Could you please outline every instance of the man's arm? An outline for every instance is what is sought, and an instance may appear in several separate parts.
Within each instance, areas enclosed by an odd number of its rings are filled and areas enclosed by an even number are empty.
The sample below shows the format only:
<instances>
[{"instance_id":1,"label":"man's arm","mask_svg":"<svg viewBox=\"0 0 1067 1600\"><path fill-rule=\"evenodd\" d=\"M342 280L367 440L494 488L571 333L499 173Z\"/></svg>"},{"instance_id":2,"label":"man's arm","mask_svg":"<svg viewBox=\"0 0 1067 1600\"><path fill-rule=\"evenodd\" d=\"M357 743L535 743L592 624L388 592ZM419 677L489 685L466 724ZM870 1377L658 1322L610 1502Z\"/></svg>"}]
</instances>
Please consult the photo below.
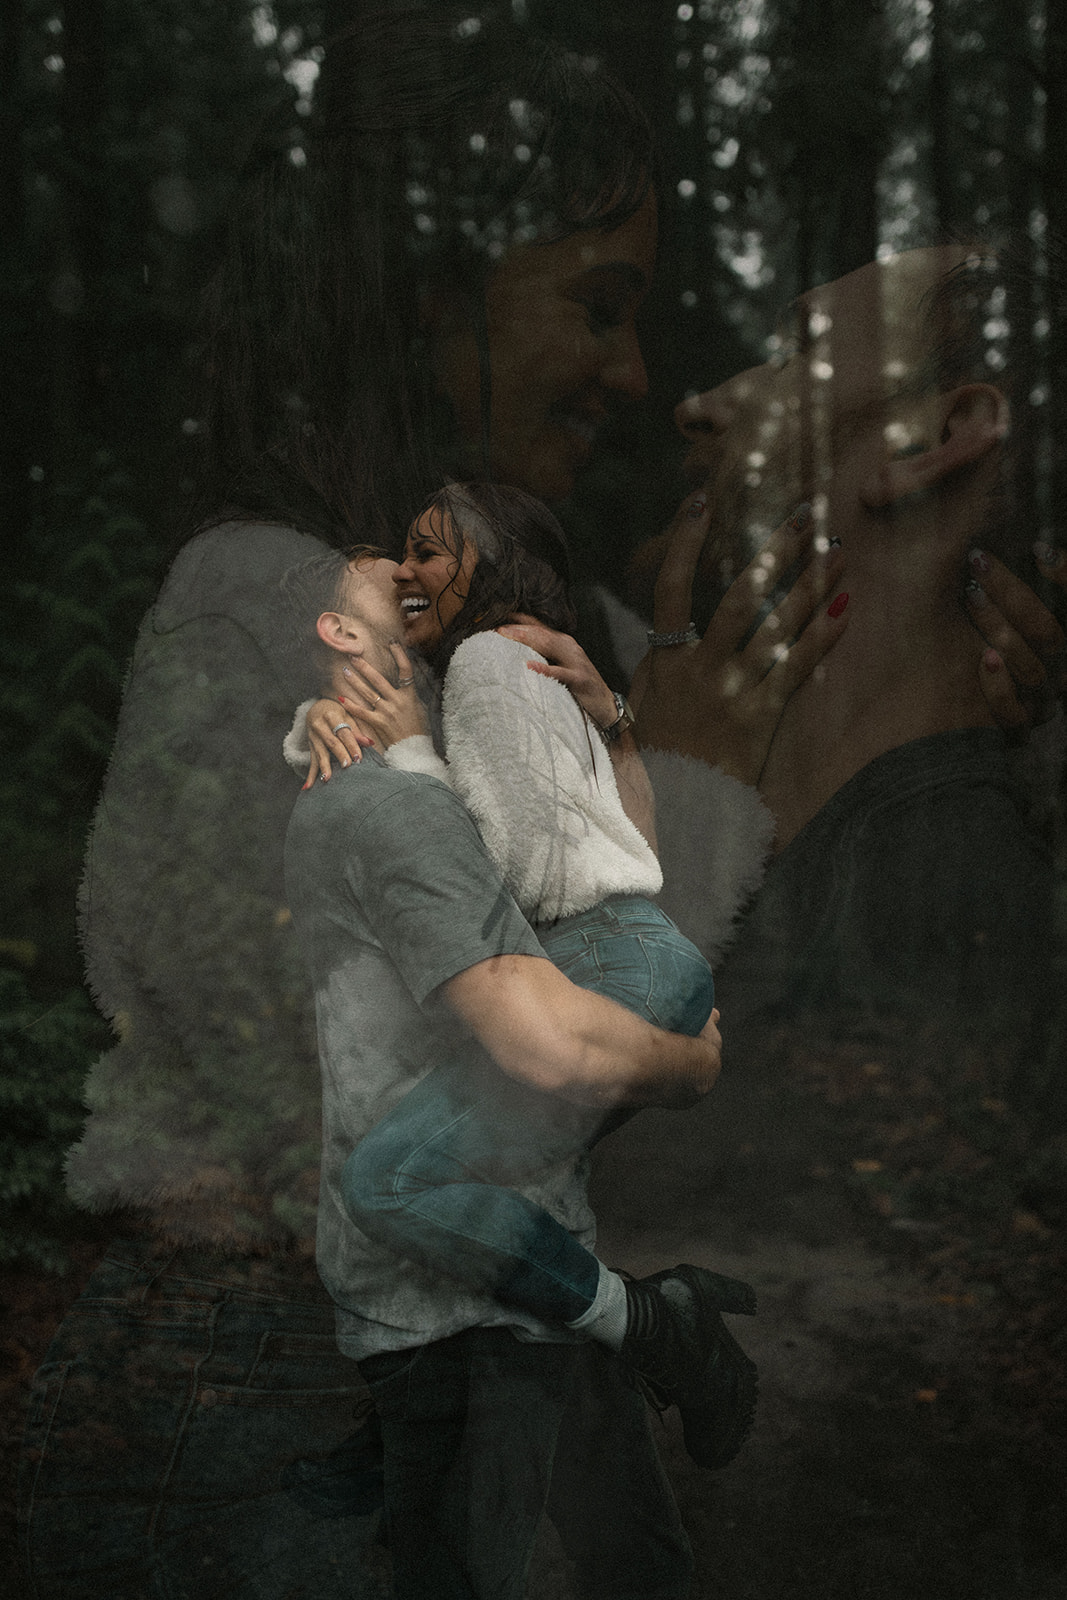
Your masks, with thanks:
<instances>
[{"instance_id":1,"label":"man's arm","mask_svg":"<svg viewBox=\"0 0 1067 1600\"><path fill-rule=\"evenodd\" d=\"M721 1044L715 1011L697 1038L663 1031L607 998L573 984L545 958L517 954L489 957L448 980L440 989L446 1001L505 1072L542 1090L582 1104L609 1106L625 1103L680 1107L690 1105L711 1089L721 1068Z\"/></svg>"}]
</instances>

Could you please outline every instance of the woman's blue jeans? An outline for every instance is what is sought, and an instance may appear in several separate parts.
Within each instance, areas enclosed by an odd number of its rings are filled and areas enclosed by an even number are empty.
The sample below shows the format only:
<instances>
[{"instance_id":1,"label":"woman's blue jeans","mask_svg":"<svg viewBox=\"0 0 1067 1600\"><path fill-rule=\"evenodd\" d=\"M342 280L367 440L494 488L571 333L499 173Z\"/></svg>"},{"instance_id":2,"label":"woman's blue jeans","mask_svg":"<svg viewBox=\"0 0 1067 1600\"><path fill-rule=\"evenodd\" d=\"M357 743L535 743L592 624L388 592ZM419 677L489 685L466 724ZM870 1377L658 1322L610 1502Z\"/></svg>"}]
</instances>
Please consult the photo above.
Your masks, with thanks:
<instances>
[{"instance_id":1,"label":"woman's blue jeans","mask_svg":"<svg viewBox=\"0 0 1067 1600\"><path fill-rule=\"evenodd\" d=\"M346 1164L341 1184L348 1211L361 1231L398 1254L493 1295L497 1300L551 1322L572 1322L593 1303L599 1279L599 1263L558 1218L514 1187L533 1187L583 1158L598 1138L632 1114L630 1109L608 1114L563 1100L505 1075L485 1059L442 1062L364 1137ZM659 1027L695 1036L706 1022L715 1000L712 973L701 955L656 905L639 896L621 896L536 931L549 958L576 984L612 998Z\"/></svg>"}]
</instances>

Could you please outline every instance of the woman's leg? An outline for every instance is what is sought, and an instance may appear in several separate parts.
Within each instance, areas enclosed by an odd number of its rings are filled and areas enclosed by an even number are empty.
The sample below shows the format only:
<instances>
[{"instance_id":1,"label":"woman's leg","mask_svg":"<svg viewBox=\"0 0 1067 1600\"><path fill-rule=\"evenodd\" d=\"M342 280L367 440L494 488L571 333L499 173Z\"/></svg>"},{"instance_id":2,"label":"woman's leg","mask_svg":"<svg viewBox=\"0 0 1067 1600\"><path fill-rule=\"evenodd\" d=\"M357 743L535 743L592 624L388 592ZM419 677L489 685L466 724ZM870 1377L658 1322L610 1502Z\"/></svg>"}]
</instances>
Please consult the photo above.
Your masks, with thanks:
<instances>
[{"instance_id":1,"label":"woman's leg","mask_svg":"<svg viewBox=\"0 0 1067 1600\"><path fill-rule=\"evenodd\" d=\"M405 1257L493 1295L496 1299L549 1321L573 1322L592 1306L600 1280L600 1263L559 1220L515 1186L534 1187L563 1162L574 1162L605 1132L605 1117L507 1078L491 1065L450 1062L432 1071L363 1139L345 1166L341 1186L350 1215L364 1233ZM660 1026L696 1033L709 1016L714 997L710 970L695 949L650 901L628 896L566 920L541 935L547 953L574 982L610 996Z\"/></svg>"},{"instance_id":2,"label":"woman's leg","mask_svg":"<svg viewBox=\"0 0 1067 1600\"><path fill-rule=\"evenodd\" d=\"M452 1062L433 1069L363 1138L344 1167L341 1187L349 1213L364 1234L402 1255L548 1321L567 1322L580 1316L594 1299L599 1279L599 1261L549 1211L514 1186L537 1190L595 1138L598 1113L542 1093L507 1077L490 1063Z\"/></svg>"},{"instance_id":3,"label":"woman's leg","mask_svg":"<svg viewBox=\"0 0 1067 1600\"><path fill-rule=\"evenodd\" d=\"M656 904L641 896L620 896L609 900L587 912L538 929L539 938L549 958L572 982L608 996L663 1029L694 1035L704 1026L714 1005L714 982L710 967L698 950Z\"/></svg>"}]
</instances>

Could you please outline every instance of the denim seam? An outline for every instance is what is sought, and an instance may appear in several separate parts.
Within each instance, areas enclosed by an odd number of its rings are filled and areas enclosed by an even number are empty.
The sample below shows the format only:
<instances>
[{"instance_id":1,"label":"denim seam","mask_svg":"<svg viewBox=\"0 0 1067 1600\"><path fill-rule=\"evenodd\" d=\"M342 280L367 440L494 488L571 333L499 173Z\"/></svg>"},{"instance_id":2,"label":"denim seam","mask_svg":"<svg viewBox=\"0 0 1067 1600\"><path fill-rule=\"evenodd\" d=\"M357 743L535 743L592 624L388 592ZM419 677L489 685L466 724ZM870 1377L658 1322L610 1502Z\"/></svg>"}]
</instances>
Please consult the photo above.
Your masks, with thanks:
<instances>
[{"instance_id":1,"label":"denim seam","mask_svg":"<svg viewBox=\"0 0 1067 1600\"><path fill-rule=\"evenodd\" d=\"M420 1154L422 1150L472 1114L469 1108L459 1113L449 1121L447 1125L429 1138L423 1140L403 1163L396 1167L393 1174L392 1193L395 1203L405 1211L410 1209L407 1200L399 1193L399 1185L407 1167ZM490 1239L481 1237L470 1231L464 1232L436 1219L433 1225L442 1232L457 1238L475 1238L477 1243L500 1257L507 1257L510 1253L503 1250ZM558 1286L574 1292L574 1287L566 1277L557 1274L546 1265L539 1262L537 1267ZM418 1192L421 1193L441 1186L422 1183ZM472 1181L483 1182L475 1176Z\"/></svg>"},{"instance_id":2,"label":"denim seam","mask_svg":"<svg viewBox=\"0 0 1067 1600\"><path fill-rule=\"evenodd\" d=\"M42 1416L42 1423L40 1447L26 1501L26 1513L22 1539L25 1562L35 1595L39 1594L30 1537L36 1505L36 1495L38 1479L44 1464L56 1413L66 1385L67 1379L74 1363L68 1360L60 1364L58 1370L60 1374L46 1418Z\"/></svg>"},{"instance_id":3,"label":"denim seam","mask_svg":"<svg viewBox=\"0 0 1067 1600\"><path fill-rule=\"evenodd\" d=\"M188 1425L199 1394L201 1369L214 1353L218 1314L222 1303L212 1308L212 1314L205 1325L210 1333L206 1348L195 1364L190 1374L189 1396L175 1433L175 1442L165 1469L158 1484L155 1504L147 1527L147 1538L154 1551L158 1522L164 1507L164 1496L185 1444Z\"/></svg>"}]
</instances>

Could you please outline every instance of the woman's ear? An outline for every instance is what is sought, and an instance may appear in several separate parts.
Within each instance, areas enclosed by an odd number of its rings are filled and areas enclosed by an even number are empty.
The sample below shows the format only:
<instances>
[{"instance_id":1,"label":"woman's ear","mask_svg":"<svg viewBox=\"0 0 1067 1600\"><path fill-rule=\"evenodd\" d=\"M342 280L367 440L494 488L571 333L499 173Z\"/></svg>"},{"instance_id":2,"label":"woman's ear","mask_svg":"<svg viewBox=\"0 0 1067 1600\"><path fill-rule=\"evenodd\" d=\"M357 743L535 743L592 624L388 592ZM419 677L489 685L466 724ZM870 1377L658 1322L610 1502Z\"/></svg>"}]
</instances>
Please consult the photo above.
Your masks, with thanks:
<instances>
[{"instance_id":1,"label":"woman's ear","mask_svg":"<svg viewBox=\"0 0 1067 1600\"><path fill-rule=\"evenodd\" d=\"M357 625L354 619L344 614L336 612L328 612L320 615L316 624L316 630L320 639L331 648L349 656L363 655L364 645Z\"/></svg>"},{"instance_id":2,"label":"woman's ear","mask_svg":"<svg viewBox=\"0 0 1067 1600\"><path fill-rule=\"evenodd\" d=\"M978 463L1004 440L1010 429L1010 407L1004 392L988 383L969 383L940 396L936 416L931 417L931 434L939 427L938 436L929 443L920 440L888 456L867 476L860 488L860 499L870 509L882 508L935 487L954 472Z\"/></svg>"}]
</instances>

